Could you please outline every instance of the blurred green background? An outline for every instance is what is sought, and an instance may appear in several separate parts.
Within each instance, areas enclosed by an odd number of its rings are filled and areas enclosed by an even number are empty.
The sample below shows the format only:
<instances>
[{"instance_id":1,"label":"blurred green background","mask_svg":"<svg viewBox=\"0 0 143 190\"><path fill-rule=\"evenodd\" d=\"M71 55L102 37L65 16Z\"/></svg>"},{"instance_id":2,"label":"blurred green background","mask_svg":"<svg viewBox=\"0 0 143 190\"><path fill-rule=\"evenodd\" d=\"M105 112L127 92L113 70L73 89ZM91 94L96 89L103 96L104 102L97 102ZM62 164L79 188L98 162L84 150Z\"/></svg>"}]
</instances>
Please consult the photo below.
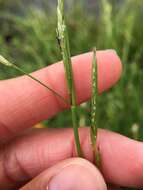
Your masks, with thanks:
<instances>
[{"instance_id":1,"label":"blurred green background","mask_svg":"<svg viewBox=\"0 0 143 190\"><path fill-rule=\"evenodd\" d=\"M98 114L98 123L99 127L109 129L120 133L135 139L143 140L143 71L143 26L142 22L143 14L143 0L114 0L86 1L82 0L78 1L67 0L66 8L72 56L89 51L96 45L97 49L116 49L123 62L124 71L121 79L117 86L113 88L107 93L102 94L99 99ZM15 62L26 71L30 72L53 63L56 61L61 59L59 48L56 39L56 4L52 1L6 0L0 0L0 54ZM71 126L71 121L70 112L66 111L52 119L44 122L44 123L50 127L62 127ZM83 104L79 110L80 122L80 126L89 125L90 108L88 102L87 104ZM19 75L19 73L12 69L10 69L0 66L0 79L4 79L14 77Z\"/></svg>"},{"instance_id":2,"label":"blurred green background","mask_svg":"<svg viewBox=\"0 0 143 190\"><path fill-rule=\"evenodd\" d=\"M143 14L143 0L114 0L86 1L82 0L78 1L67 0L67 4L66 6L71 48L72 55L75 55L89 51L96 45L97 49L116 49L123 62L124 71L121 79L117 86L113 88L107 93L102 94L99 99L98 114L98 120L99 127L109 129L120 133L135 139L143 140L143 71L143 26L142 22ZM61 59L59 48L56 39L56 4L52 1L6 0L0 0L0 53L9 59L14 61L27 72L30 72L53 63L56 61ZM71 126L70 111L63 112L54 118L44 123L50 127L60 127ZM89 125L89 121L90 111L89 104L83 104L79 110L80 120L80 125ZM19 73L12 69L10 69L0 66L0 79L4 79L14 77L19 75Z\"/></svg>"}]
</instances>

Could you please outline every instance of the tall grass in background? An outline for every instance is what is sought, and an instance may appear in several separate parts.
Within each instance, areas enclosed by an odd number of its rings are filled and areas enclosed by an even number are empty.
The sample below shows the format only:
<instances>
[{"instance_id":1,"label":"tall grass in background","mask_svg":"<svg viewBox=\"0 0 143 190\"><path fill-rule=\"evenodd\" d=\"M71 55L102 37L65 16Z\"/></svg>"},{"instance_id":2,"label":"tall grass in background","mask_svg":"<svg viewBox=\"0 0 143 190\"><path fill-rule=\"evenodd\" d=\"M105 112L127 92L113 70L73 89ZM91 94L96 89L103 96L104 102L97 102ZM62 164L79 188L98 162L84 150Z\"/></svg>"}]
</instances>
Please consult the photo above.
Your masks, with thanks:
<instances>
[{"instance_id":1,"label":"tall grass in background","mask_svg":"<svg viewBox=\"0 0 143 190\"><path fill-rule=\"evenodd\" d=\"M136 138L143 139L143 131L141 127L143 123L141 116L143 114L143 110L141 109L142 83L143 76L142 63L143 54L142 50L143 42L140 33L143 29L140 24L138 19L141 18L142 10L143 6L141 1L128 0L120 7L114 7L106 0L102 0L102 10L100 19L101 19L102 26L100 27L99 38L100 39L98 45L99 47L110 48L115 48L122 59L123 65L123 69L124 67L122 78L118 86L112 90L109 94L103 95L103 98L100 99L102 108L104 107L104 110L102 110L102 114L107 118L107 123L103 123L104 127L110 129L114 128L114 130L129 136ZM135 125L138 132L134 131ZM138 39L140 35L140 40ZM101 125L102 119L100 123Z\"/></svg>"},{"instance_id":2,"label":"tall grass in background","mask_svg":"<svg viewBox=\"0 0 143 190\"><path fill-rule=\"evenodd\" d=\"M142 11L143 7L141 1L131 0L123 1L123 3L117 6L112 4L109 0L103 0L99 1L99 15L93 12L89 14L82 4L78 4L75 8L71 8L67 11L69 34L72 55L74 55L88 51L95 45L95 41L98 49L115 48L123 61L124 72L121 80L117 86L107 93L102 94L98 102L98 113L99 127L113 130L133 138L143 140L143 115L142 102L143 92L142 88L143 74L143 68L142 64L143 54L142 50L143 48L143 27L140 23L143 15ZM47 9L42 10L32 6L29 9L22 13L22 16L17 16L11 13L4 11L0 11L0 22L1 26L0 37L0 52L6 57L15 60L26 72L30 72L48 65L60 59L60 52L56 43L56 32L54 33L56 26L56 17L55 13L49 12L47 4ZM61 114L49 121L44 122L51 127L66 127L71 122L70 113L66 112ZM7 78L19 75L13 70L7 70L6 68L0 67L0 79L4 79L7 73ZM80 116L87 115L87 118L83 117L81 123L89 125L88 115L90 114L90 108L88 105L84 106L80 110Z\"/></svg>"}]
</instances>

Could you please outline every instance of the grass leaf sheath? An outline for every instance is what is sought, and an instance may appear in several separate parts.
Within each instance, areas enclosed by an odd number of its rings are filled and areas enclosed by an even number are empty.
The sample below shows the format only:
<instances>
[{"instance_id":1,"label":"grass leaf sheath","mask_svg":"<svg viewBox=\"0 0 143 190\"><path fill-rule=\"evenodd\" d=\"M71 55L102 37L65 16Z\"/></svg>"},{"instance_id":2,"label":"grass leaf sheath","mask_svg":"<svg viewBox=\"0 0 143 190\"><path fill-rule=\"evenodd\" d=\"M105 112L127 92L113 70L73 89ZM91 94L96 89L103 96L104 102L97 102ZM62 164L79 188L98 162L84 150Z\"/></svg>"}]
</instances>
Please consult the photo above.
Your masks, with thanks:
<instances>
[{"instance_id":1,"label":"grass leaf sheath","mask_svg":"<svg viewBox=\"0 0 143 190\"><path fill-rule=\"evenodd\" d=\"M91 140L93 152L93 156L95 164L97 164L99 167L99 161L100 163L99 157L99 153L97 149L96 143L97 139L97 105L98 91L97 70L96 52L96 50L94 47L93 54L92 71L92 90L91 107L91 126L90 130Z\"/></svg>"},{"instance_id":2,"label":"grass leaf sheath","mask_svg":"<svg viewBox=\"0 0 143 190\"><path fill-rule=\"evenodd\" d=\"M72 117L74 133L75 137L75 140L78 156L80 156L81 158L82 154L78 130L79 125L78 120L77 111L76 98L74 81L73 76L73 72L72 67L70 50L68 33L67 28L65 21L64 10L64 0L58 0L57 13L57 36L60 47L61 52L63 59L65 69L67 84L68 88L68 92L70 100Z\"/></svg>"}]
</instances>

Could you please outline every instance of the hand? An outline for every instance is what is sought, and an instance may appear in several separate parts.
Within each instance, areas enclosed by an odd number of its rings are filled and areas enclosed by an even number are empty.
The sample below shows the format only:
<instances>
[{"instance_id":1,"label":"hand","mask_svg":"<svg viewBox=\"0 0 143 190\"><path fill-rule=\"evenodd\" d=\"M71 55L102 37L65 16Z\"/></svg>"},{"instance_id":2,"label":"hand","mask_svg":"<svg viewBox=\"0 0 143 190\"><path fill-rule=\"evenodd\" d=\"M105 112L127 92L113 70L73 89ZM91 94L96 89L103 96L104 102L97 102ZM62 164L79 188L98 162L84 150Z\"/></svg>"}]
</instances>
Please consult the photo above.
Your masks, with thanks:
<instances>
[{"instance_id":1,"label":"hand","mask_svg":"<svg viewBox=\"0 0 143 190\"><path fill-rule=\"evenodd\" d=\"M113 190L120 186L143 187L143 144L132 140L115 133L104 130L99 130L97 144L100 148L101 160L101 174L96 167L88 161L92 161L92 154L89 133L89 128L80 128L80 135L83 151L87 160L76 158L73 133L72 129L30 129L30 127L39 122L55 115L66 108L62 101L56 97L49 91L27 77L24 76L17 78L0 82L0 170L0 190L11 190L15 189L28 190L68 190L72 189L77 190L107 190L106 184L114 184ZM107 90L117 82L120 77L122 68L120 60L114 51L109 50L107 51L101 51L97 52L98 70L98 84L100 92ZM91 72L92 52L73 58L73 64L77 98L78 103L84 102L90 98L91 90L90 80L91 76ZM50 86L64 97L67 98L67 92L63 64L57 63L32 74Z\"/></svg>"}]
</instances>

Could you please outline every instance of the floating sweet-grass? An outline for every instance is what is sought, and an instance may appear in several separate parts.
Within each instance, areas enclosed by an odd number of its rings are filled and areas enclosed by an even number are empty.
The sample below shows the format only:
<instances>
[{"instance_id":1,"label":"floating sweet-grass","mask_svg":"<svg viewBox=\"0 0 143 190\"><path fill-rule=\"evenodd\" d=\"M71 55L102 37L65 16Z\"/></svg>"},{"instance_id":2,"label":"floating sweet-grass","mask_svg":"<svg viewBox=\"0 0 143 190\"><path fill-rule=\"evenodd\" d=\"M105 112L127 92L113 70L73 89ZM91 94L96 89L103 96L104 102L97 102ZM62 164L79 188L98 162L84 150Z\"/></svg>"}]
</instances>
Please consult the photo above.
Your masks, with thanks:
<instances>
[{"instance_id":1,"label":"floating sweet-grass","mask_svg":"<svg viewBox=\"0 0 143 190\"><path fill-rule=\"evenodd\" d=\"M15 64L10 62L5 58L1 55L0 56L0 63L8 67L11 67L17 70L23 74L24 74L41 85L50 91L55 95L60 98L63 102L69 105L69 102L58 93L48 86L36 78L34 77L30 74L26 72Z\"/></svg>"},{"instance_id":2,"label":"floating sweet-grass","mask_svg":"<svg viewBox=\"0 0 143 190\"><path fill-rule=\"evenodd\" d=\"M69 41L68 32L65 20L64 9L64 0L58 0L57 13L57 37L63 59L65 70L66 77L68 89L69 99L70 97L71 110L73 126L74 131L75 141L77 153L79 157L82 157L82 152L80 142L78 129L79 127L78 117L77 110L76 98L75 87L74 82L72 65L71 60L70 48Z\"/></svg>"}]
</instances>

